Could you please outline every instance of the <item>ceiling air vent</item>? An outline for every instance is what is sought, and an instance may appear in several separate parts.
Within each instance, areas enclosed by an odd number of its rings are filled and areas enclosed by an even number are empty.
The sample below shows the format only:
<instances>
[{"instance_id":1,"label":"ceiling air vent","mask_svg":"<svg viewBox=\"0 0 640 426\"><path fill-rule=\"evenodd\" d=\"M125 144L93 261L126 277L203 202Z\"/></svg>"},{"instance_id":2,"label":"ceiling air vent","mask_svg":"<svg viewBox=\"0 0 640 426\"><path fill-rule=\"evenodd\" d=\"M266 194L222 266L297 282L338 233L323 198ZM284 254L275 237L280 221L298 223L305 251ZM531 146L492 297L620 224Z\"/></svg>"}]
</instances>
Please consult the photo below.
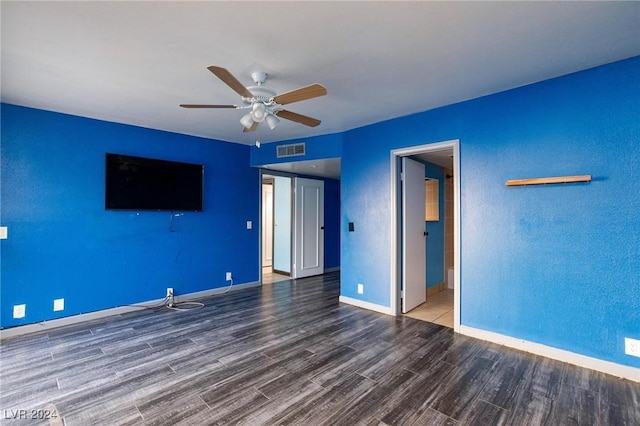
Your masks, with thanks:
<instances>
[{"instance_id":1,"label":"ceiling air vent","mask_svg":"<svg viewBox=\"0 0 640 426\"><path fill-rule=\"evenodd\" d=\"M277 147L277 158L297 156L301 156L305 155L305 143L298 143L300 144L281 145Z\"/></svg>"}]
</instances>

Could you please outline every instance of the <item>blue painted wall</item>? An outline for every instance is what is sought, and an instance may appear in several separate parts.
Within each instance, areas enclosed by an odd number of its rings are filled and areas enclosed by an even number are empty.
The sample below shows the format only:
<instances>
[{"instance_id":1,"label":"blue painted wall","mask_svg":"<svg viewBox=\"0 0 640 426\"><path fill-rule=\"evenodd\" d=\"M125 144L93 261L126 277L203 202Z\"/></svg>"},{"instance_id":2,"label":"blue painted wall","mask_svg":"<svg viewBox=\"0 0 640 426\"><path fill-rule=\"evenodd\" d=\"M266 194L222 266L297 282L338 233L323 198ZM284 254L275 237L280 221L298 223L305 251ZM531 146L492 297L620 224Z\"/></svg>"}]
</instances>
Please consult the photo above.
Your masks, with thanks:
<instances>
[{"instance_id":1,"label":"blue painted wall","mask_svg":"<svg viewBox=\"0 0 640 426\"><path fill-rule=\"evenodd\" d=\"M1 324L4 328L165 297L166 287L174 287L177 295L226 286L225 271L232 271L235 283L255 282L259 279L258 248L259 244L258 227L246 230L246 220L259 223L259 170L249 167L249 147L241 145L128 126L3 104L1 112L2 126L1 167L1 224L9 228L9 239L1 241ZM110 211L104 209L105 152L111 152L205 164L204 213L185 213L172 219L175 232L169 232L171 213ZM26 303L26 318L19 320L12 319L12 305ZM65 311L54 313L52 307L55 298L65 298Z\"/></svg>"},{"instance_id":2,"label":"blue painted wall","mask_svg":"<svg viewBox=\"0 0 640 426\"><path fill-rule=\"evenodd\" d=\"M461 228L461 324L629 366L640 367L640 359L624 354L624 336L640 338L640 119L640 56L624 61L489 96L349 131L344 136L341 184L341 248L341 295L390 307L391 239L390 150L454 139L460 139ZM570 175L593 174L593 182L585 184L525 187L504 187L507 179ZM365 295L357 295L356 283L365 283ZM355 222L356 232L346 230L348 221Z\"/></svg>"},{"instance_id":3,"label":"blue painted wall","mask_svg":"<svg viewBox=\"0 0 640 426\"><path fill-rule=\"evenodd\" d=\"M439 211L439 221L425 221L425 228L428 233L426 240L426 287L429 288L444 282L444 255L445 229L444 224L445 220L444 189L444 168L425 161L425 178L438 179Z\"/></svg>"}]
</instances>

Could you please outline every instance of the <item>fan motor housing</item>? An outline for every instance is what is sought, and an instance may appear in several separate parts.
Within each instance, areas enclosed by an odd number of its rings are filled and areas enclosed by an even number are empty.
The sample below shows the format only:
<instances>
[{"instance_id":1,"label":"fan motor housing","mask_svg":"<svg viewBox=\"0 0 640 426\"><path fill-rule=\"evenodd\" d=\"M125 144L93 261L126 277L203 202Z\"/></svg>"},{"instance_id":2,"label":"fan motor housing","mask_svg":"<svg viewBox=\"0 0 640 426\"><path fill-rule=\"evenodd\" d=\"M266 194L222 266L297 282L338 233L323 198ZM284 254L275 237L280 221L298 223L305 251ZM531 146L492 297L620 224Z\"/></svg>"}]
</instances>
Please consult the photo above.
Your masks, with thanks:
<instances>
[{"instance_id":1,"label":"fan motor housing","mask_svg":"<svg viewBox=\"0 0 640 426\"><path fill-rule=\"evenodd\" d=\"M265 103L269 103L271 99L276 96L276 92L268 87L259 85L260 86L250 86L246 88L254 95L255 102ZM247 98L243 98L243 101L247 104L252 104L251 99Z\"/></svg>"}]
</instances>

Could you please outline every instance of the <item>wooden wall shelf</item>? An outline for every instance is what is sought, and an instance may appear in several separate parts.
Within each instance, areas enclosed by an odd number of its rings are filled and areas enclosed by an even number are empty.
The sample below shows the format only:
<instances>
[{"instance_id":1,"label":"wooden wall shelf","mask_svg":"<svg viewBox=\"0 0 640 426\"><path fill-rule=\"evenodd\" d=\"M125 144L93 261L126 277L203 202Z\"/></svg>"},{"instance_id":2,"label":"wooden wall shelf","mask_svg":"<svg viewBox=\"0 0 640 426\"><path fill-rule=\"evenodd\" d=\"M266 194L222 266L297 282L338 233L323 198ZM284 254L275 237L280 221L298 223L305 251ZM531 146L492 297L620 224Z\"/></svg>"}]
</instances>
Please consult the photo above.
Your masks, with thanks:
<instances>
[{"instance_id":1,"label":"wooden wall shelf","mask_svg":"<svg viewBox=\"0 0 640 426\"><path fill-rule=\"evenodd\" d=\"M521 186L532 185L555 184L564 183L587 182L591 182L591 175L577 175L575 176L564 176L556 177L538 178L520 179L510 180L506 181L505 186Z\"/></svg>"}]
</instances>

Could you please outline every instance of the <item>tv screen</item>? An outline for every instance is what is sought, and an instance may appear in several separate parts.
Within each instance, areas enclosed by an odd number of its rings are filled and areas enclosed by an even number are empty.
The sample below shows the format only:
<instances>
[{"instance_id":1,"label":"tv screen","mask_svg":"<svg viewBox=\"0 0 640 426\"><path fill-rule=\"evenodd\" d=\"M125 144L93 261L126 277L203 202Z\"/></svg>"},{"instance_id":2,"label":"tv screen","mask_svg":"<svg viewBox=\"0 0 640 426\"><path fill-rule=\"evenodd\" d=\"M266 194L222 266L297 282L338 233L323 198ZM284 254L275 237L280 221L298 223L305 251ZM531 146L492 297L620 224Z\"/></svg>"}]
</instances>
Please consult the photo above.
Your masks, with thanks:
<instances>
[{"instance_id":1,"label":"tv screen","mask_svg":"<svg viewBox=\"0 0 640 426\"><path fill-rule=\"evenodd\" d=\"M106 153L105 209L121 210L194 211L203 211L203 180L204 166L202 165Z\"/></svg>"}]
</instances>

